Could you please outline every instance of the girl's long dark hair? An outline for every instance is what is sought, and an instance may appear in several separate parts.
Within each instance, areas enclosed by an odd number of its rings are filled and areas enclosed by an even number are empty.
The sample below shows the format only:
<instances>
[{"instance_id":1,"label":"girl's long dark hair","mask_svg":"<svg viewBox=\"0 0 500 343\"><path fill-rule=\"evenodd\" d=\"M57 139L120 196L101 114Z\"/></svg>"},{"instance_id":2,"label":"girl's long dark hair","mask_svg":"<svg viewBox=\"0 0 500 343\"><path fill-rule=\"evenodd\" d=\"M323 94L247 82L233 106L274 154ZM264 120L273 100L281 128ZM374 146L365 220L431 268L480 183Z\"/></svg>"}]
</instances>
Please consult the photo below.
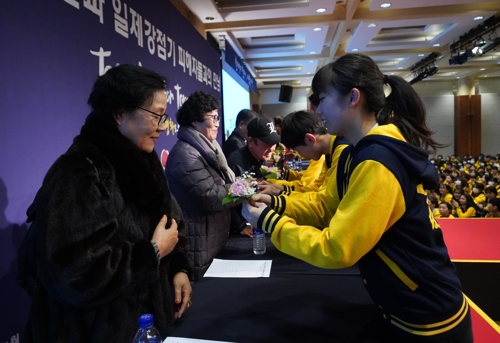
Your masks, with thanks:
<instances>
[{"instance_id":1,"label":"girl's long dark hair","mask_svg":"<svg viewBox=\"0 0 500 343\"><path fill-rule=\"evenodd\" d=\"M368 56L361 54L347 54L321 68L316 74L312 82L312 91L317 94L324 92L328 93L332 88L338 91L342 96L346 96L354 88L358 88L365 98L364 110L369 113L375 113L379 125L393 123L400 129L406 141L413 145L417 146L434 153L437 149L447 146L438 143L432 139L433 132L428 128L425 120L426 114L425 105L420 97L408 82L398 76L390 75L384 75L373 60ZM388 84L391 88L391 93L385 98L383 84Z\"/></svg>"}]
</instances>

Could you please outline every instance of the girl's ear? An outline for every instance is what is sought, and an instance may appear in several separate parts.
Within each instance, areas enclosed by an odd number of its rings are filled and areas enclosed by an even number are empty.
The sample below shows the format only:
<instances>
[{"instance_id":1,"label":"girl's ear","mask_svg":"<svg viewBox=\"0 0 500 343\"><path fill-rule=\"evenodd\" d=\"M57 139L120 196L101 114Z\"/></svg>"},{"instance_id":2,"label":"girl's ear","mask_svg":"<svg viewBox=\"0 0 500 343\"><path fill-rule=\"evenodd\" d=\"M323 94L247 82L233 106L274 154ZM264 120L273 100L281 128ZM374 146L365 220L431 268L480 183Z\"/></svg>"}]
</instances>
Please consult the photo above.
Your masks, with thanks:
<instances>
[{"instance_id":1,"label":"girl's ear","mask_svg":"<svg viewBox=\"0 0 500 343\"><path fill-rule=\"evenodd\" d=\"M350 93L350 107L352 107L356 105L360 100L360 93L359 89L355 88L353 88Z\"/></svg>"}]
</instances>

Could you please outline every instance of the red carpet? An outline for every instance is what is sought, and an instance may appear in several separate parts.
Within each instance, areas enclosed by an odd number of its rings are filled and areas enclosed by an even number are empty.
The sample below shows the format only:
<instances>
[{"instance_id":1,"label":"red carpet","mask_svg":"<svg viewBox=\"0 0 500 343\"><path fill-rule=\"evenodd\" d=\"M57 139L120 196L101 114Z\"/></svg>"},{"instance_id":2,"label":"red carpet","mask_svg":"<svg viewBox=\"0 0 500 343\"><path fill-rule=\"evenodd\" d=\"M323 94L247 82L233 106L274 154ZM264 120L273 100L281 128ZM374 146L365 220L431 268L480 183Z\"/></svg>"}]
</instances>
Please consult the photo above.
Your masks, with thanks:
<instances>
[{"instance_id":1,"label":"red carpet","mask_svg":"<svg viewBox=\"0 0 500 343\"><path fill-rule=\"evenodd\" d=\"M470 305L473 327L474 343L500 343L500 327L492 320L479 308L469 299L468 300Z\"/></svg>"},{"instance_id":2,"label":"red carpet","mask_svg":"<svg viewBox=\"0 0 500 343\"><path fill-rule=\"evenodd\" d=\"M454 219L437 219L443 231L445 242L448 248L449 254L453 261L481 261L500 262L500 219L484 219L478 218L466 219L456 218Z\"/></svg>"},{"instance_id":3,"label":"red carpet","mask_svg":"<svg viewBox=\"0 0 500 343\"><path fill-rule=\"evenodd\" d=\"M456 219L437 219L437 220L443 231L445 243L447 245L450 257L455 262L463 262L500 263L500 219L482 219L478 218L468 219L454 218ZM500 327L474 303L469 299L473 324L474 343L500 343Z\"/></svg>"}]
</instances>

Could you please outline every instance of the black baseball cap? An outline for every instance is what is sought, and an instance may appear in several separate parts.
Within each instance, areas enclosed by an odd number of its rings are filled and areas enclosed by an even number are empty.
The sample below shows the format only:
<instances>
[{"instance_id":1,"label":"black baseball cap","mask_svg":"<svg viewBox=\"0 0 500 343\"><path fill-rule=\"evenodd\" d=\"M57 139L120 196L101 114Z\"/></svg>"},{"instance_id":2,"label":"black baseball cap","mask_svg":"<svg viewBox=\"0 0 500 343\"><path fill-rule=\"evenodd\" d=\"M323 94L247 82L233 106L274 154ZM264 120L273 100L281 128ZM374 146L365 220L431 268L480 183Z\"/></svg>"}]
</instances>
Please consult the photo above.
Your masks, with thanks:
<instances>
[{"instance_id":1,"label":"black baseball cap","mask_svg":"<svg viewBox=\"0 0 500 343\"><path fill-rule=\"evenodd\" d=\"M253 138L257 138L270 145L276 144L280 142L280 137L277 132L275 128L274 123L272 120L262 117L258 117L251 120L247 125L248 136Z\"/></svg>"}]
</instances>

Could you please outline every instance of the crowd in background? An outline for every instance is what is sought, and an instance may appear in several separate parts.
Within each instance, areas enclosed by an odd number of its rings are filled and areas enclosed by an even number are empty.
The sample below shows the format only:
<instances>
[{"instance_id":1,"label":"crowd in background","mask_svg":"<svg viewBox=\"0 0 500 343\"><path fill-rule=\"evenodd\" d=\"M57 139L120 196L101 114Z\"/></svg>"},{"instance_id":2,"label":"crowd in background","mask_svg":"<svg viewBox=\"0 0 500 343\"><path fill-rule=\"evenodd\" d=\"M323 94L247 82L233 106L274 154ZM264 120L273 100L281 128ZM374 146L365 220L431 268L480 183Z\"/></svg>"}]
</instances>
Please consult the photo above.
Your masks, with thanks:
<instances>
[{"instance_id":1,"label":"crowd in background","mask_svg":"<svg viewBox=\"0 0 500 343\"><path fill-rule=\"evenodd\" d=\"M499 172L500 162L500 153L494 156L481 154L475 157L468 155L462 157L453 155L444 157L439 155L431 160L439 172L440 178L440 184L438 189L428 191L428 203L433 213L436 218L461 218L482 217L491 218L500 217L500 200L499 196L500 190L500 176Z\"/></svg>"}]
</instances>

